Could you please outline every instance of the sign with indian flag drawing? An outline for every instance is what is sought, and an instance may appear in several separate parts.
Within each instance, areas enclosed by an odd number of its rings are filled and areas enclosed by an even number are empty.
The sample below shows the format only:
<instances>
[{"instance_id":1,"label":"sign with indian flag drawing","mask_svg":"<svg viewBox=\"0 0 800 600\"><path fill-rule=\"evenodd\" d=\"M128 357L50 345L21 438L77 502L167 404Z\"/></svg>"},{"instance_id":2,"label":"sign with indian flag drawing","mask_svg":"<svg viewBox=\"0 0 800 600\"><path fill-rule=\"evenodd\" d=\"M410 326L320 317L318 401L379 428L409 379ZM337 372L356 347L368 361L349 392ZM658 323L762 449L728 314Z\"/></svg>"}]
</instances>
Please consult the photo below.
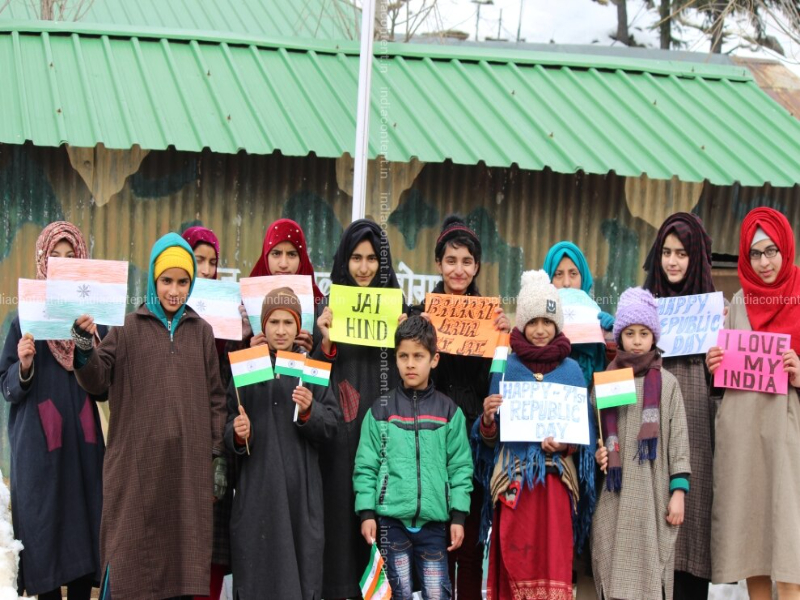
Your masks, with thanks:
<instances>
[{"instance_id":1,"label":"sign with indian flag drawing","mask_svg":"<svg viewBox=\"0 0 800 600\"><path fill-rule=\"evenodd\" d=\"M597 409L603 409L632 404L636 404L636 391L633 368L625 368L601 372L595 372L593 376L595 385L594 390L596 399Z\"/></svg>"},{"instance_id":2,"label":"sign with indian flag drawing","mask_svg":"<svg viewBox=\"0 0 800 600\"><path fill-rule=\"evenodd\" d=\"M275 289L286 287L290 288L299 299L302 311L301 320L301 328L312 333L315 315L314 297L311 277L304 275L271 275L262 277L242 278L239 282L242 300L245 306L251 326L254 334L261 333L261 312L264 299L267 294Z\"/></svg>"},{"instance_id":3,"label":"sign with indian flag drawing","mask_svg":"<svg viewBox=\"0 0 800 600\"><path fill-rule=\"evenodd\" d=\"M500 392L502 396L502 409L500 413L500 439L504 442L540 442L552 436L556 442L585 445L589 443L589 417L586 388L566 385L543 381L506 381L500 382Z\"/></svg>"},{"instance_id":4,"label":"sign with indian flag drawing","mask_svg":"<svg viewBox=\"0 0 800 600\"><path fill-rule=\"evenodd\" d=\"M559 292L564 318L564 325L563 332L572 344L604 343L604 338L598 317L601 310L599 306L587 293L580 289L562 288Z\"/></svg>"},{"instance_id":5,"label":"sign with indian flag drawing","mask_svg":"<svg viewBox=\"0 0 800 600\"><path fill-rule=\"evenodd\" d=\"M487 297L467 296L427 293L425 301L425 310L437 332L437 344L439 352L467 356L475 356L493 359L498 337L494 322L497 317L496 309L500 306L500 299L496 297Z\"/></svg>"},{"instance_id":6,"label":"sign with indian flag drawing","mask_svg":"<svg viewBox=\"0 0 800 600\"><path fill-rule=\"evenodd\" d=\"M372 543L369 563L360 581L360 585L362 596L364 600L390 600L392 597L392 591L385 573L384 562L376 543Z\"/></svg>"},{"instance_id":7,"label":"sign with indian flag drawing","mask_svg":"<svg viewBox=\"0 0 800 600\"><path fill-rule=\"evenodd\" d=\"M91 315L97 324L120 326L124 324L127 294L128 261L120 261L50 257L48 261L48 276L46 282L46 306L48 317L73 321L83 314Z\"/></svg>"},{"instance_id":8,"label":"sign with indian flag drawing","mask_svg":"<svg viewBox=\"0 0 800 600\"><path fill-rule=\"evenodd\" d=\"M239 309L241 302L240 287L238 282L203 279L197 278L187 304L193 309L206 321L212 326L215 338L229 340L242 340L242 319Z\"/></svg>"},{"instance_id":9,"label":"sign with indian flag drawing","mask_svg":"<svg viewBox=\"0 0 800 600\"><path fill-rule=\"evenodd\" d=\"M237 388L262 382L272 380L274 376L270 357L269 346L265 344L251 348L229 353L228 355L230 360L233 379L234 384Z\"/></svg>"},{"instance_id":10,"label":"sign with indian flag drawing","mask_svg":"<svg viewBox=\"0 0 800 600\"><path fill-rule=\"evenodd\" d=\"M71 340L71 334L72 320L54 319L49 317L46 310L46 280L39 280L19 279L18 286L19 305L18 310L21 332L31 334L35 340Z\"/></svg>"}]
</instances>

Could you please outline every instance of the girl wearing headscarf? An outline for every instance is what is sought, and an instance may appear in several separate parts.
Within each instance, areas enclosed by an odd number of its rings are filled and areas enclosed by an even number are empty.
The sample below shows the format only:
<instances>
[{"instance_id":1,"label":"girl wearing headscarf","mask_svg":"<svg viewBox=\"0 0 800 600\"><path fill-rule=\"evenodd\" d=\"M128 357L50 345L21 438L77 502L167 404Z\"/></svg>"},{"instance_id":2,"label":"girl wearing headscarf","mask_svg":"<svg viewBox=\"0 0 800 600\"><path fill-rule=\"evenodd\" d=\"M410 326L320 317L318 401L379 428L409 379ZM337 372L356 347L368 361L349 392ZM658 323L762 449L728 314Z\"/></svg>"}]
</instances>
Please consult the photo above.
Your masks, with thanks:
<instances>
[{"instance_id":1,"label":"girl wearing headscarf","mask_svg":"<svg viewBox=\"0 0 800 600\"><path fill-rule=\"evenodd\" d=\"M684 523L679 532L676 544L674 574L675 597L688 600L705 600L708 596L711 573L711 510L713 495L713 450L715 403L709 392L710 379L702 354L663 359L663 367L677 378L684 400L691 450L692 492L686 496ZM644 266L647 273L644 288L659 298L711 293L715 291L711 275L711 241L699 217L689 213L676 213L667 218L659 229Z\"/></svg>"},{"instance_id":2,"label":"girl wearing headscarf","mask_svg":"<svg viewBox=\"0 0 800 600\"><path fill-rule=\"evenodd\" d=\"M105 507L101 528L102 600L155 600L207 594L209 590L212 543L212 501L225 495L225 477L218 478L213 461L222 456L223 444L222 435L226 418L225 394L220 381L218 357L211 326L185 304L194 284L197 267L191 247L176 233L168 233L155 243L151 252L145 303L125 317L124 327L113 327L95 350L85 341L95 328L92 316L82 315L73 326L75 374L80 384L91 393L108 393L111 412L103 487Z\"/></svg>"},{"instance_id":3,"label":"girl wearing headscarf","mask_svg":"<svg viewBox=\"0 0 800 600\"><path fill-rule=\"evenodd\" d=\"M67 586L69 600L88 600L100 576L99 538L102 503L102 479L104 444L95 398L89 396L76 379L73 369L74 341L38 341L21 329L18 316L11 323L0 362L0 387L10 407L8 430L11 453L11 502L14 537L22 541L18 582L19 592L46 600L61 599L61 585ZM88 255L83 236L77 227L67 222L54 222L44 228L37 241L35 258L37 279L46 279L48 259L54 257L86 259Z\"/></svg>"},{"instance_id":4,"label":"girl wearing headscarf","mask_svg":"<svg viewBox=\"0 0 800 600\"><path fill-rule=\"evenodd\" d=\"M315 308L315 318L321 313L324 297L316 283L314 269L308 254L308 248L304 234L300 226L294 220L283 218L271 224L267 229L265 236L261 255L254 265L250 277L278 275L305 275L311 277ZM312 333L301 329L295 342L308 354L312 349ZM264 343L263 336L259 335L251 342L255 344Z\"/></svg>"},{"instance_id":5,"label":"girl wearing headscarf","mask_svg":"<svg viewBox=\"0 0 800 600\"><path fill-rule=\"evenodd\" d=\"M233 461L230 456L226 456L225 467L229 484L224 497L214 503L213 514L213 536L210 595L195 596L195 600L219 600L222 588L224 576L231 572L230 516L233 497ZM197 265L197 277L216 280L218 276L218 266L220 251L220 243L215 233L210 229L200 226L194 226L185 230L181 235L192 249ZM229 346L226 340L216 340L216 347L218 352L222 385L226 389L231 377L228 351L240 349L241 343L235 342Z\"/></svg>"},{"instance_id":6,"label":"girl wearing headscarf","mask_svg":"<svg viewBox=\"0 0 800 600\"><path fill-rule=\"evenodd\" d=\"M445 219L434 249L434 258L442 279L434 288L433 293L472 296L481 296L476 280L481 268L482 248L481 242L477 235L459 215L449 215ZM435 388L452 399L465 414L468 434L483 411L483 399L489 394L491 359L440 353L439 365L431 372ZM484 546L480 534L480 514L484 493L483 487L474 480L470 511L464 524L465 533L462 546L449 554L449 575L454 590L460 600L482 600L482 591ZM500 331L510 331L510 323L502 308L498 308L494 325ZM423 313L424 305L411 308L412 314Z\"/></svg>"},{"instance_id":7,"label":"girl wearing headscarf","mask_svg":"<svg viewBox=\"0 0 800 600\"><path fill-rule=\"evenodd\" d=\"M364 416L377 398L395 387L399 381L393 349L353 345L341 343L331 344L325 339L317 341L326 358L334 362L331 378L331 388L338 401L342 414L336 436L321 447L320 457L325 503L325 542L322 597L328 599L361 597L359 580L368 562L370 548L360 536L360 520L354 511L353 470ZM371 220L359 219L346 227L334 258L330 279L333 284L361 287L400 288L392 263L388 239L385 231ZM336 316L327 306L319 317L329 328Z\"/></svg>"},{"instance_id":8,"label":"girl wearing headscarf","mask_svg":"<svg viewBox=\"0 0 800 600\"><path fill-rule=\"evenodd\" d=\"M751 211L742 222L739 245L738 274L742 288L733 298L724 325L725 329L747 330L791 335L790 349L783 353L783 366L790 378L786 395L726 389L716 417L716 441L713 470L714 495L711 538L712 582L723 583L746 579L750 600L770 600L773 581L777 582L778 595L781 600L800 598L800 421L800 406L797 389L800 385L800 309L800 270L795 265L795 239L790 224L784 215L774 209L761 207ZM712 375L722 362L722 349L711 348L705 360Z\"/></svg>"},{"instance_id":9,"label":"girl wearing headscarf","mask_svg":"<svg viewBox=\"0 0 800 600\"><path fill-rule=\"evenodd\" d=\"M561 241L550 248L546 256L543 268L548 274L553 284L557 289L566 288L579 289L592 296L593 278L586 259L581 250L574 243L567 241ZM572 348L571 357L579 363L585 378L587 387L591 385L594 371L604 371L606 364L606 355L605 344L574 344ZM597 316L604 331L611 331L614 324L614 317L608 313L601 311Z\"/></svg>"}]
</instances>

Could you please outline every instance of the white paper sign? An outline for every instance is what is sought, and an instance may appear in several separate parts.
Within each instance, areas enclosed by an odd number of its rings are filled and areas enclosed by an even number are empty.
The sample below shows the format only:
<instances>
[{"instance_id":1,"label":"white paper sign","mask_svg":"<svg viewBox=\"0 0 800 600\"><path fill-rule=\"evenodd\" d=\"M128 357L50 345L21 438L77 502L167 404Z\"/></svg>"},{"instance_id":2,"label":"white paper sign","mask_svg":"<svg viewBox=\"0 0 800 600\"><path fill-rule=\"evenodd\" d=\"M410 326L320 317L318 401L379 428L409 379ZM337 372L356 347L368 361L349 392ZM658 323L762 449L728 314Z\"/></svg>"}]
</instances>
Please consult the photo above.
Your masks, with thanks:
<instances>
[{"instance_id":1,"label":"white paper sign","mask_svg":"<svg viewBox=\"0 0 800 600\"><path fill-rule=\"evenodd\" d=\"M724 299L722 291L713 293L663 298L658 298L658 310L661 329L661 335L658 345L663 351L663 356L668 357L707 353L708 349L716 345L718 332L723 326Z\"/></svg>"},{"instance_id":2,"label":"white paper sign","mask_svg":"<svg viewBox=\"0 0 800 600\"><path fill-rule=\"evenodd\" d=\"M586 388L547 382L525 381L503 381L500 385L500 392L503 398L502 409L500 413L500 441L505 442L540 442L549 437L553 437L556 442L587 445L589 441L589 425Z\"/></svg>"}]
</instances>

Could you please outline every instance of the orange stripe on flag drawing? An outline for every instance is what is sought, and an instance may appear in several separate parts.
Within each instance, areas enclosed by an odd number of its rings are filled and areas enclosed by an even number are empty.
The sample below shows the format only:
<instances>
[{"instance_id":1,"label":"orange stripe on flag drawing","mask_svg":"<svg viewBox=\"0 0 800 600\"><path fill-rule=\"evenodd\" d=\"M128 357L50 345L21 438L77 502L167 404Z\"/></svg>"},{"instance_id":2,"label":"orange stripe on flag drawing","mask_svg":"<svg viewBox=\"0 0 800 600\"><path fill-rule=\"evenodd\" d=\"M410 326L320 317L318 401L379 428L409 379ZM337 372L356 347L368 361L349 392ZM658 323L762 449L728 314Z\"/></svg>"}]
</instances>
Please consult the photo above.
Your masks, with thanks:
<instances>
[{"instance_id":1,"label":"orange stripe on flag drawing","mask_svg":"<svg viewBox=\"0 0 800 600\"><path fill-rule=\"evenodd\" d=\"M85 259L74 259L53 257L48 260L48 279L55 279L65 281L77 281L82 282L91 281L99 283L122 284L127 284L128 274L128 263L124 261Z\"/></svg>"}]
</instances>

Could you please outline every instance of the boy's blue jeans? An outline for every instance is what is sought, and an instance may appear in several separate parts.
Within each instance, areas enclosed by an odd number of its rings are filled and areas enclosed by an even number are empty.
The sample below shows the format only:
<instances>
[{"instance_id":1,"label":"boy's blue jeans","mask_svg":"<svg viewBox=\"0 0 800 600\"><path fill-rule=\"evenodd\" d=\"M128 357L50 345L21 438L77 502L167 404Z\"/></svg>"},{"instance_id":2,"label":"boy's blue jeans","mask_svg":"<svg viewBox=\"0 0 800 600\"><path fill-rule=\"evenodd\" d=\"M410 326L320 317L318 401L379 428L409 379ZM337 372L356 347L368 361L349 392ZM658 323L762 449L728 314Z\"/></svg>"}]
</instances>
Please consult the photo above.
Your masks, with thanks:
<instances>
[{"instance_id":1,"label":"boy's blue jeans","mask_svg":"<svg viewBox=\"0 0 800 600\"><path fill-rule=\"evenodd\" d=\"M413 593L414 573L416 573L416 580L421 586L423 600L444 600L452 598L451 584L448 573L448 561L447 548L448 544L447 523L431 522L425 524L419 532L411 532L400 521L390 518L380 518L378 535L386 562L388 579L392 589L392 600L412 600Z\"/></svg>"}]
</instances>

